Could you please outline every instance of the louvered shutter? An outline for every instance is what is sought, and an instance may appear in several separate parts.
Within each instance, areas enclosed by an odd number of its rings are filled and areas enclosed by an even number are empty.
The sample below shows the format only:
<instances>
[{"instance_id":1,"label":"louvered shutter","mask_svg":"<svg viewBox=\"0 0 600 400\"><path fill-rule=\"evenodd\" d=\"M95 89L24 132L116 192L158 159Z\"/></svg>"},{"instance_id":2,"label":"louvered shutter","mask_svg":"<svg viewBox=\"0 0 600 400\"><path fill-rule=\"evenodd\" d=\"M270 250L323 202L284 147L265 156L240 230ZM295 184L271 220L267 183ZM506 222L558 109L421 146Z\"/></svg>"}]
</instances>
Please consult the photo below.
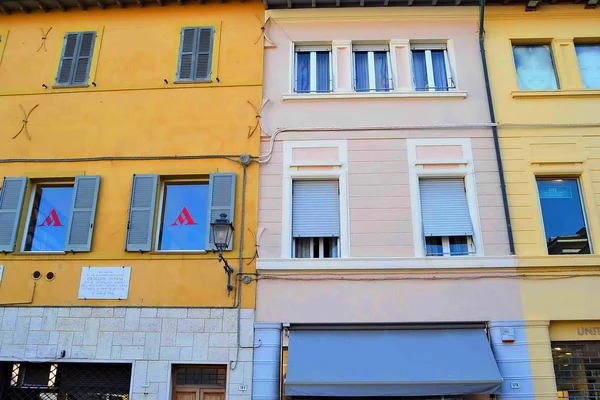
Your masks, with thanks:
<instances>
[{"instance_id":1,"label":"louvered shutter","mask_svg":"<svg viewBox=\"0 0 600 400\"><path fill-rule=\"evenodd\" d=\"M465 189L464 179L421 179L419 185L423 228L424 236L442 237L447 236L473 236L473 231Z\"/></svg>"},{"instance_id":2,"label":"louvered shutter","mask_svg":"<svg viewBox=\"0 0 600 400\"><path fill-rule=\"evenodd\" d=\"M27 184L27 178L22 177L16 178L5 178L0 193L0 251L9 252L14 251L23 203Z\"/></svg>"},{"instance_id":3,"label":"louvered shutter","mask_svg":"<svg viewBox=\"0 0 600 400\"><path fill-rule=\"evenodd\" d=\"M195 63L197 43L197 38L198 28L182 28L181 33L180 46L179 63L177 76L177 80L183 81L188 80L193 80L194 67Z\"/></svg>"},{"instance_id":4,"label":"louvered shutter","mask_svg":"<svg viewBox=\"0 0 600 400\"><path fill-rule=\"evenodd\" d=\"M75 180L71 210L71 214L67 226L67 235L65 247L65 251L82 252L90 251L99 189L100 180L100 176L77 176Z\"/></svg>"},{"instance_id":5,"label":"louvered shutter","mask_svg":"<svg viewBox=\"0 0 600 400\"><path fill-rule=\"evenodd\" d=\"M65 35L61 59L58 73L56 81L57 85L67 85L71 84L75 63L79 40L79 33L69 33Z\"/></svg>"},{"instance_id":6,"label":"louvered shutter","mask_svg":"<svg viewBox=\"0 0 600 400\"><path fill-rule=\"evenodd\" d=\"M293 237L340 237L340 216L339 181L307 181L299 180L293 182L292 203L292 231Z\"/></svg>"},{"instance_id":7,"label":"louvered shutter","mask_svg":"<svg viewBox=\"0 0 600 400\"><path fill-rule=\"evenodd\" d=\"M72 83L75 84L86 84L88 80L94 45L96 33L94 32L84 32L79 34L80 37L76 60L74 77Z\"/></svg>"},{"instance_id":8,"label":"louvered shutter","mask_svg":"<svg viewBox=\"0 0 600 400\"><path fill-rule=\"evenodd\" d=\"M134 175L133 180L128 223L127 230L126 251L151 251L152 236L158 179L158 175Z\"/></svg>"},{"instance_id":9,"label":"louvered shutter","mask_svg":"<svg viewBox=\"0 0 600 400\"><path fill-rule=\"evenodd\" d=\"M213 35L214 29L211 27L198 28L199 32L199 36L197 50L195 80L210 80L212 57L212 51Z\"/></svg>"},{"instance_id":10,"label":"louvered shutter","mask_svg":"<svg viewBox=\"0 0 600 400\"><path fill-rule=\"evenodd\" d=\"M235 173L216 173L210 175L209 195L208 214L208 221L206 243L206 250L214 250L216 249L213 243L213 239L212 230L210 224L220 218L221 213L226 214L226 218L233 223L234 219L236 177ZM227 250L231 250L233 242L233 235L232 238Z\"/></svg>"}]
</instances>

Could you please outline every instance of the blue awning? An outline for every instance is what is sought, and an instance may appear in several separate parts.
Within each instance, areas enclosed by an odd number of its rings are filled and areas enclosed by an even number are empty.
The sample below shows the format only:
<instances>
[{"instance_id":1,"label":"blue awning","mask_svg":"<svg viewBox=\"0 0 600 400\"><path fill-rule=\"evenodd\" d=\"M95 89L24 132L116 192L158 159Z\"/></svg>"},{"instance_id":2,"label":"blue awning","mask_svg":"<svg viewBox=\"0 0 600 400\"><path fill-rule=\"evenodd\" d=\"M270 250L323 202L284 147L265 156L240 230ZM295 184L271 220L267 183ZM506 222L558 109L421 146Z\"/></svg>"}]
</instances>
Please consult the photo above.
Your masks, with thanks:
<instances>
[{"instance_id":1,"label":"blue awning","mask_svg":"<svg viewBox=\"0 0 600 400\"><path fill-rule=\"evenodd\" d=\"M385 330L290 330L285 396L331 396L346 397L369 396L431 396L497 393L503 382L484 329L461 329Z\"/></svg>"}]
</instances>

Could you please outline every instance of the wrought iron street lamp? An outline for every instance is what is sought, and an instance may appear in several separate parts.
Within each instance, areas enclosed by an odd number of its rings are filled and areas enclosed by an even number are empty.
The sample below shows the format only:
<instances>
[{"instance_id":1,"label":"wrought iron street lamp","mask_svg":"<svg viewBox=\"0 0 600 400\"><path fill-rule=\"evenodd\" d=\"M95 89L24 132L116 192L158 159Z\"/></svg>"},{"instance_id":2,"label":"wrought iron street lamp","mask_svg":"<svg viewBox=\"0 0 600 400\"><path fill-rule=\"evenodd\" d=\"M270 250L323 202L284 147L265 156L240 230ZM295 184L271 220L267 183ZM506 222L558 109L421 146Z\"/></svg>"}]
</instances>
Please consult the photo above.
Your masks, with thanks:
<instances>
[{"instance_id":1,"label":"wrought iron street lamp","mask_svg":"<svg viewBox=\"0 0 600 400\"><path fill-rule=\"evenodd\" d=\"M229 246L234 228L232 224L227 217L228 214L222 213L218 219L211 223L213 238L213 243L219 256L219 261L224 263L224 270L228 277L227 280L227 285L228 297L233 289L231 283L231 276L233 272L233 268L229 265L227 261L223 256L223 251Z\"/></svg>"}]
</instances>

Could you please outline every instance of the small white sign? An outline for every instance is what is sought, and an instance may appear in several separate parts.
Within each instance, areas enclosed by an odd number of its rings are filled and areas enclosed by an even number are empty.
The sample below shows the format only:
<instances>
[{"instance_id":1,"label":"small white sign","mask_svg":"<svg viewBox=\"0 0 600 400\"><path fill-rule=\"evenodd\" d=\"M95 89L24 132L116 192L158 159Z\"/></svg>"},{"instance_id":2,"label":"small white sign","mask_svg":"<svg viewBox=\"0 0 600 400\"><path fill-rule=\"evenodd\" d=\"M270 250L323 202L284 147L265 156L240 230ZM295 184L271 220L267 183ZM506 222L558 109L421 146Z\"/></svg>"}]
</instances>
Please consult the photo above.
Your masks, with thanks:
<instances>
[{"instance_id":1,"label":"small white sign","mask_svg":"<svg viewBox=\"0 0 600 400\"><path fill-rule=\"evenodd\" d=\"M83 267L81 278L78 299L127 299L129 288L131 267Z\"/></svg>"},{"instance_id":2,"label":"small white sign","mask_svg":"<svg viewBox=\"0 0 600 400\"><path fill-rule=\"evenodd\" d=\"M0 285L2 281L3 271L4 266L0 265Z\"/></svg>"}]
</instances>

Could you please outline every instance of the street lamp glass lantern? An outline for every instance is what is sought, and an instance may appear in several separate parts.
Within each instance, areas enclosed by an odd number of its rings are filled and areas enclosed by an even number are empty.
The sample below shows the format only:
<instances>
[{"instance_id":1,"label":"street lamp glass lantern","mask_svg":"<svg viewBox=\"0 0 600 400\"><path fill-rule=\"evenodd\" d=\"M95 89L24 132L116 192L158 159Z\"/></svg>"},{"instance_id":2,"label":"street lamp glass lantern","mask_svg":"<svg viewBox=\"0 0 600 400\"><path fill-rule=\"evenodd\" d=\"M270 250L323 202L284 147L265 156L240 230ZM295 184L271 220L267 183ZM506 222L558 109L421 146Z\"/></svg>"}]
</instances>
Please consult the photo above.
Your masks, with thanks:
<instances>
[{"instance_id":1,"label":"street lamp glass lantern","mask_svg":"<svg viewBox=\"0 0 600 400\"><path fill-rule=\"evenodd\" d=\"M232 223L228 220L226 214L222 213L219 218L214 221L211 225L213 233L213 242L216 248L220 250L223 250L227 248L230 242L233 230L234 230Z\"/></svg>"}]
</instances>

